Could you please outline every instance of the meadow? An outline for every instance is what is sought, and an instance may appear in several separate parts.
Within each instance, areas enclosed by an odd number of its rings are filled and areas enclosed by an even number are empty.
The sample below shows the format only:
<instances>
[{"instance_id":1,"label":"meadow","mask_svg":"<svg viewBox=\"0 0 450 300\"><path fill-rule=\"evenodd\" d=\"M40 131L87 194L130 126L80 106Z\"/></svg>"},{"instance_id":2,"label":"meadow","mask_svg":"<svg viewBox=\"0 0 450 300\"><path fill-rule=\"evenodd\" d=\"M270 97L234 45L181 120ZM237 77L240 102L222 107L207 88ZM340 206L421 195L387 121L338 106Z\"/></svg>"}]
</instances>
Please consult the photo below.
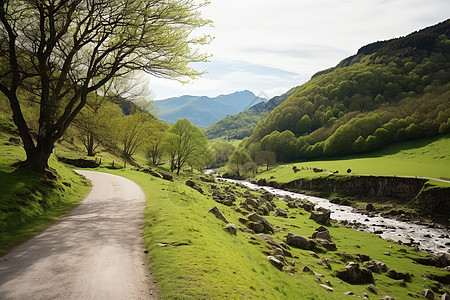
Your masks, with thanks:
<instances>
[{"instance_id":1,"label":"meadow","mask_svg":"<svg viewBox=\"0 0 450 300\"><path fill-rule=\"evenodd\" d=\"M328 176L330 173L317 173L313 172L312 168L316 168L326 170L330 172L338 172L339 175L367 175L420 177L442 179L450 180L450 135L436 137L417 140L396 144L379 151L368 154L318 160L314 160L294 163L284 164L256 176L257 179L261 178L270 179L280 182L287 182L301 178L314 178L320 176ZM432 184L442 186L450 186L449 184L436 181L432 181ZM294 173L292 169L294 166L302 171ZM350 168L351 172L347 173Z\"/></svg>"}]
</instances>

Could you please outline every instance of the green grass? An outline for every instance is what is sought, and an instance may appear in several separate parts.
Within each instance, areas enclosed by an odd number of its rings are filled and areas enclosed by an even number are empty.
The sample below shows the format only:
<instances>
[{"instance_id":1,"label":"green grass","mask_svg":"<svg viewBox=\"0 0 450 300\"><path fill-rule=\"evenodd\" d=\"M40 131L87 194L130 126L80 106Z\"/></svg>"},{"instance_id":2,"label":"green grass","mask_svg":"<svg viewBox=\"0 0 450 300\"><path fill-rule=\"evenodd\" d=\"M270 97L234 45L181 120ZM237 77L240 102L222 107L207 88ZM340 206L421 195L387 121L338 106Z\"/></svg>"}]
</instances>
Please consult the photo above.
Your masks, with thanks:
<instances>
[{"instance_id":1,"label":"green grass","mask_svg":"<svg viewBox=\"0 0 450 300\"><path fill-rule=\"evenodd\" d=\"M328 159L311 161L281 165L278 167L258 175L257 178L273 179L279 182L287 182L301 178L313 178L319 176L326 176L329 174L319 173L315 173L311 170L303 170L294 174L292 167L295 166L299 169L306 168L318 168L327 170L332 172L337 171L341 174L347 174L347 170L351 169L351 174L369 174L387 176L409 176L428 177L442 179L450 179L450 135L444 136L424 139L397 144L377 152L364 155L342 157L338 159ZM450 186L450 184L448 184L432 180L432 184L442 186Z\"/></svg>"},{"instance_id":2,"label":"green grass","mask_svg":"<svg viewBox=\"0 0 450 300\"><path fill-rule=\"evenodd\" d=\"M22 148L15 146L3 145L10 137L4 133L0 137L0 250L0 255L5 253L8 249L17 244L36 234L57 220L80 202L89 191L89 184L84 179L65 166L61 164L52 156L49 162L50 166L56 170L61 178L51 186L45 181L40 181L40 177L36 174L11 167L13 163L25 159L25 154Z\"/></svg>"},{"instance_id":3,"label":"green grass","mask_svg":"<svg viewBox=\"0 0 450 300\"><path fill-rule=\"evenodd\" d=\"M419 295L424 288L435 288L437 283L423 278L420 274L427 273L443 274L446 272L416 264L410 258L425 255L381 239L376 235L357 231L335 225L328 228L338 248L337 252L317 253L321 257L326 257L331 261L332 271L318 265L319 259L312 257L310 251L290 248L294 258L286 258L295 262L292 273L279 271L266 260L268 248L265 242L251 234L239 231L236 237L223 230L224 223L206 212L213 206L217 206L229 221L239 226L244 226L237 220L242 215L229 207L214 202L209 193L209 185L196 180L208 194L202 195L184 184L185 176L174 182L168 182L137 171L125 170L108 170L108 172L130 178L142 187L147 197L147 205L145 210L144 233L145 244L149 251L150 268L158 282L161 299L343 299L346 290L360 294L367 291L367 285L350 285L333 276L334 271L345 267L338 252L345 252L353 255L362 253L386 263L389 268L414 274L413 281L402 288L397 281L389 278L384 274L375 274L378 296L368 293L371 298L381 297L389 295L397 299L405 299L408 292ZM266 217L268 221L281 228L271 236L280 243L288 232L309 237L319 225L309 219L309 214L302 209L288 209L284 201L276 200L277 206L287 210L292 218L285 219L271 215ZM301 272L305 265L326 277L320 278L324 284L328 279L334 289L333 293L328 292L319 286L316 276ZM157 243L167 243L169 247L160 247ZM407 253L400 253L399 249L405 249ZM221 186L231 184L225 183L215 184ZM440 289L449 290L447 285ZM242 193L243 188L235 188ZM181 243L186 245L173 246ZM390 256L384 255L390 251Z\"/></svg>"}]
</instances>

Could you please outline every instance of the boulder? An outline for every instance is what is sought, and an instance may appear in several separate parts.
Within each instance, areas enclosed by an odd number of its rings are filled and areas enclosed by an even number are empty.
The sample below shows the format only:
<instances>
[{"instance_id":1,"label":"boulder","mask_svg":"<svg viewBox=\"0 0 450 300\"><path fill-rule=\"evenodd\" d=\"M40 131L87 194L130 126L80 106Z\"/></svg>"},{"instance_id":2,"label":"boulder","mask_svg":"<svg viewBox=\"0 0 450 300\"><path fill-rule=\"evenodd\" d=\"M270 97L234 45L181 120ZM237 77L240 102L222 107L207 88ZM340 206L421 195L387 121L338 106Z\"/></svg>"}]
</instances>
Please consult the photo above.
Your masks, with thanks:
<instances>
[{"instance_id":1,"label":"boulder","mask_svg":"<svg viewBox=\"0 0 450 300\"><path fill-rule=\"evenodd\" d=\"M320 208L317 210L311 211L311 215L310 218L320 224L326 225L330 225L330 219L331 211L327 209L321 208Z\"/></svg>"},{"instance_id":2,"label":"boulder","mask_svg":"<svg viewBox=\"0 0 450 300\"><path fill-rule=\"evenodd\" d=\"M375 273L386 272L388 271L386 264L383 263L377 260L372 259L372 260L365 262L363 266L368 269Z\"/></svg>"},{"instance_id":3,"label":"boulder","mask_svg":"<svg viewBox=\"0 0 450 300\"><path fill-rule=\"evenodd\" d=\"M374 279L371 271L365 268L360 268L358 263L356 262L348 262L345 267L345 270L341 271L336 271L335 273L337 277L346 282L352 284L367 284L374 283Z\"/></svg>"},{"instance_id":4,"label":"boulder","mask_svg":"<svg viewBox=\"0 0 450 300\"><path fill-rule=\"evenodd\" d=\"M419 263L425 265L434 266L444 268L450 266L450 254L446 253L438 253L434 254L429 254L426 258L422 258L415 260Z\"/></svg>"},{"instance_id":5,"label":"boulder","mask_svg":"<svg viewBox=\"0 0 450 300\"><path fill-rule=\"evenodd\" d=\"M365 210L368 211L372 212L376 210L374 206L372 206L374 205L370 203L365 206Z\"/></svg>"},{"instance_id":6,"label":"boulder","mask_svg":"<svg viewBox=\"0 0 450 300\"><path fill-rule=\"evenodd\" d=\"M288 233L286 237L286 242L288 245L307 250L311 250L315 248L315 244L314 241L302 236L293 234L292 233Z\"/></svg>"},{"instance_id":7,"label":"boulder","mask_svg":"<svg viewBox=\"0 0 450 300\"><path fill-rule=\"evenodd\" d=\"M247 227L252 230L256 233L261 233L265 232L265 228L263 224L260 222L256 222L250 221L247 223Z\"/></svg>"},{"instance_id":8,"label":"boulder","mask_svg":"<svg viewBox=\"0 0 450 300\"><path fill-rule=\"evenodd\" d=\"M335 243L325 239L316 238L318 239L315 239L316 243L323 247L324 248L331 251L336 251L337 249L337 247Z\"/></svg>"},{"instance_id":9,"label":"boulder","mask_svg":"<svg viewBox=\"0 0 450 300\"><path fill-rule=\"evenodd\" d=\"M280 217L287 218L288 216L286 211L282 209L278 208L276 211L276 215Z\"/></svg>"},{"instance_id":10,"label":"boulder","mask_svg":"<svg viewBox=\"0 0 450 300\"><path fill-rule=\"evenodd\" d=\"M196 184L195 183L195 182L191 180L187 180L185 183L186 185L192 188L194 188Z\"/></svg>"},{"instance_id":11,"label":"boulder","mask_svg":"<svg viewBox=\"0 0 450 300\"><path fill-rule=\"evenodd\" d=\"M225 228L230 234L235 235L237 234L237 229L236 225L232 223L229 223L225 225Z\"/></svg>"},{"instance_id":12,"label":"boulder","mask_svg":"<svg viewBox=\"0 0 450 300\"><path fill-rule=\"evenodd\" d=\"M174 179L173 175L163 172L160 172L161 175L163 179L169 181L173 181L173 177Z\"/></svg>"},{"instance_id":13,"label":"boulder","mask_svg":"<svg viewBox=\"0 0 450 300\"><path fill-rule=\"evenodd\" d=\"M411 282L411 275L408 273L404 273L398 272L392 269L389 269L388 272L387 276L395 280L404 280L408 282Z\"/></svg>"},{"instance_id":14,"label":"boulder","mask_svg":"<svg viewBox=\"0 0 450 300\"><path fill-rule=\"evenodd\" d=\"M264 231L270 232L272 233L274 232L274 228L272 224L268 222L265 218L255 213L251 213L247 218L251 221L258 223L261 223L264 227Z\"/></svg>"},{"instance_id":15,"label":"boulder","mask_svg":"<svg viewBox=\"0 0 450 300\"><path fill-rule=\"evenodd\" d=\"M218 219L223 221L228 224L229 223L228 220L227 220L216 206L214 206L206 213L211 213L218 218Z\"/></svg>"},{"instance_id":16,"label":"boulder","mask_svg":"<svg viewBox=\"0 0 450 300\"><path fill-rule=\"evenodd\" d=\"M331 236L329 232L325 227L321 226L320 227L316 229L316 231L312 234L311 238L318 239L322 239L327 240L331 242Z\"/></svg>"}]
</instances>

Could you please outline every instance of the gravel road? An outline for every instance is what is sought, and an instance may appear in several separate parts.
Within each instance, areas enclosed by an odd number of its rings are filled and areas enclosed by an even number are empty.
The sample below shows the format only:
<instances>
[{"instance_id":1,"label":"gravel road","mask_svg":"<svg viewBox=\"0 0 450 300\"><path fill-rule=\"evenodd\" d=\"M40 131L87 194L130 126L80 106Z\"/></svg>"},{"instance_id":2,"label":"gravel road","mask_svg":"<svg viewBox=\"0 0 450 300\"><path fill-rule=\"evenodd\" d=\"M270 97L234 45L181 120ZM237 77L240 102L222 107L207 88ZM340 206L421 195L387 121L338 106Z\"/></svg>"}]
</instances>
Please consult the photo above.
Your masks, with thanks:
<instances>
[{"instance_id":1,"label":"gravel road","mask_svg":"<svg viewBox=\"0 0 450 300\"><path fill-rule=\"evenodd\" d=\"M143 211L145 204L145 196L137 184L125 178L109 174L87 171L77 171L92 181L93 189L86 199L66 216L33 238L13 248L4 256L0 258L0 299L157 299L157 295L155 285L146 265L147 259L144 249L142 234Z\"/></svg>"}]
</instances>

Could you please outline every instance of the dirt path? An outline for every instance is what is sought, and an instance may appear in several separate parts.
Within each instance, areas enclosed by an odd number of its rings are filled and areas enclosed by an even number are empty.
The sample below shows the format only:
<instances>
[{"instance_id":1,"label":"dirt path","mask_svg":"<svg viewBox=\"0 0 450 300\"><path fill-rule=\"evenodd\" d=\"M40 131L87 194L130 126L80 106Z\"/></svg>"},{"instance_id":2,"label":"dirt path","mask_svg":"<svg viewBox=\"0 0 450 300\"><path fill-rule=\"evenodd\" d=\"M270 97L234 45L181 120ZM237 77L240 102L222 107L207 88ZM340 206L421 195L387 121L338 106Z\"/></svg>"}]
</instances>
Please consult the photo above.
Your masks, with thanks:
<instances>
[{"instance_id":1,"label":"dirt path","mask_svg":"<svg viewBox=\"0 0 450 300\"><path fill-rule=\"evenodd\" d=\"M134 182L119 176L89 171L78 171L92 181L93 189L87 198L67 216L28 241L17 246L0 259L0 299L157 299L154 283L148 272L142 236L143 211L145 204L145 197L141 189Z\"/></svg>"}]
</instances>

